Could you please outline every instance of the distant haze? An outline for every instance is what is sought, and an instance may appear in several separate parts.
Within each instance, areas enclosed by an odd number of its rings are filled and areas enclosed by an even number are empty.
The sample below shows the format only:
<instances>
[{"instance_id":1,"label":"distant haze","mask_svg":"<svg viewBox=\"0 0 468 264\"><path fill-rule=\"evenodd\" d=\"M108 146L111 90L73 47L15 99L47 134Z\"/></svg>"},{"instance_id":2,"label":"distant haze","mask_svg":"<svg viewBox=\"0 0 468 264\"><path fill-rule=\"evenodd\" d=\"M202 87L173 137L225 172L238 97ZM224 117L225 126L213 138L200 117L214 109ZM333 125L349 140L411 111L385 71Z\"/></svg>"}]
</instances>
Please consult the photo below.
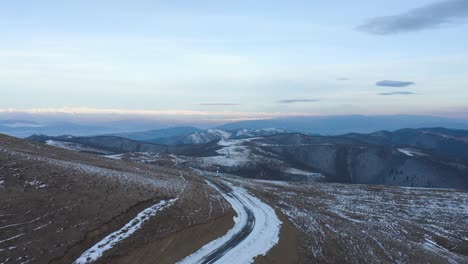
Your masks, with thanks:
<instances>
[{"instance_id":1,"label":"distant haze","mask_svg":"<svg viewBox=\"0 0 468 264\"><path fill-rule=\"evenodd\" d=\"M392 131L403 128L415 128L442 127L458 129L468 129L468 120L428 116L395 115L387 116L375 116L348 115L344 116L313 116L291 117L274 118L225 122L214 122L195 120L191 122L159 119L159 120L141 120L136 119L99 121L89 120L85 121L77 119L67 122L56 119L44 119L34 121L21 119L0 120L0 133L21 137L27 137L33 134L43 134L51 136L64 135L92 135L122 133L154 130L179 127L180 129L197 131L197 129L218 128L232 130L247 128L248 129L276 128L291 132L296 132L312 134L333 135L343 134L352 132L367 133L383 130ZM163 129L161 133L165 133Z\"/></svg>"}]
</instances>

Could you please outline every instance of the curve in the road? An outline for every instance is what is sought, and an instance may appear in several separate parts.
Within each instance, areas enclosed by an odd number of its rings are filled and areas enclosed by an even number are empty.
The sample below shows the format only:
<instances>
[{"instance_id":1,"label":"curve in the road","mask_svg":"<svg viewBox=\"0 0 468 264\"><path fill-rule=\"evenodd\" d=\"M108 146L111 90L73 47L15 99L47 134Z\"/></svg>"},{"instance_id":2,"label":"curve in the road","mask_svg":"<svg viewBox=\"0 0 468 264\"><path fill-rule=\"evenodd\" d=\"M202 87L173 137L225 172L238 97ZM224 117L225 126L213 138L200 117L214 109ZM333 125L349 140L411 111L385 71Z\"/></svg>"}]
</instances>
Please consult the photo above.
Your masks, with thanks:
<instances>
[{"instance_id":1,"label":"curve in the road","mask_svg":"<svg viewBox=\"0 0 468 264\"><path fill-rule=\"evenodd\" d=\"M182 264L195 263L251 263L256 256L260 255L264 255L279 241L279 231L281 223L272 208L255 197L251 196L244 188L234 186L226 182L206 180L212 187L218 190L231 205L237 214L234 227L225 235L209 243L196 252L181 261Z\"/></svg>"}]
</instances>

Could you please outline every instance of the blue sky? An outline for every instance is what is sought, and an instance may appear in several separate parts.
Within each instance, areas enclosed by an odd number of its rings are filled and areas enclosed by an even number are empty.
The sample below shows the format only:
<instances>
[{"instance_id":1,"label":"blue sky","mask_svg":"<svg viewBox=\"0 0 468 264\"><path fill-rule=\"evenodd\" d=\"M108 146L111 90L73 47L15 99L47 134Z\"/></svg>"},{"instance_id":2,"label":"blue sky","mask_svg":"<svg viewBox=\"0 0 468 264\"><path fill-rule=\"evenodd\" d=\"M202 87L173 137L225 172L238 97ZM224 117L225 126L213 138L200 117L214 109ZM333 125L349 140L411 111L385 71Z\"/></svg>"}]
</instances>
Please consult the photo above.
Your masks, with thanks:
<instances>
[{"instance_id":1,"label":"blue sky","mask_svg":"<svg viewBox=\"0 0 468 264\"><path fill-rule=\"evenodd\" d=\"M466 118L468 114L468 2L464 0L362 1L243 1L80 1L8 1L0 5L0 111L7 112L102 114L117 113L122 115L163 116L170 118L211 118L239 119L294 115L389 114L426 114Z\"/></svg>"}]
</instances>

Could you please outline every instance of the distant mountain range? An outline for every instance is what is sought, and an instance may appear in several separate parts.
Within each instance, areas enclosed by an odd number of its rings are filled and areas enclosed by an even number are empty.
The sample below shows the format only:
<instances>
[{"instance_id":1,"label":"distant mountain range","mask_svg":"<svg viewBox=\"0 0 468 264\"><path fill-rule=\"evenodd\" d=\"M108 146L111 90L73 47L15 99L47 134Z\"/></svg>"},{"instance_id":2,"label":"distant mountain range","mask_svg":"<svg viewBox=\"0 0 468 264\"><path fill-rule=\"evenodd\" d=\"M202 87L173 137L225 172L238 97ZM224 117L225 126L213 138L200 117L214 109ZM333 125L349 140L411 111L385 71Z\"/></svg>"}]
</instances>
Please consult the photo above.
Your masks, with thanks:
<instances>
[{"instance_id":1,"label":"distant mountain range","mask_svg":"<svg viewBox=\"0 0 468 264\"><path fill-rule=\"evenodd\" d=\"M239 129L233 130L215 129L211 129L200 131L186 135L175 135L171 137L159 138L145 141L149 142L169 145L190 144L202 144L221 140L234 139L248 138L253 137L260 137L278 134L282 133L286 133L287 131L279 129L271 128L267 128L263 129Z\"/></svg>"},{"instance_id":2,"label":"distant mountain range","mask_svg":"<svg viewBox=\"0 0 468 264\"><path fill-rule=\"evenodd\" d=\"M253 120L230 123L221 126L218 128L229 130L242 129L240 128L249 129L275 128L295 132L318 135L339 135L349 133L370 133L381 130L394 131L399 129L408 128L443 127L454 129L468 129L468 120L462 120L428 116L399 115L385 116L373 116L349 115L347 116L327 116L305 117L294 117L273 119L261 120Z\"/></svg>"},{"instance_id":3,"label":"distant mountain range","mask_svg":"<svg viewBox=\"0 0 468 264\"><path fill-rule=\"evenodd\" d=\"M99 126L82 125L71 123L62 122L60 123L44 123L25 120L0 120L0 133L22 138L30 136L34 134L45 134L55 136L67 134L80 135L90 135L109 132L109 131L113 131L107 128Z\"/></svg>"},{"instance_id":4,"label":"distant mountain range","mask_svg":"<svg viewBox=\"0 0 468 264\"><path fill-rule=\"evenodd\" d=\"M118 133L111 134L111 135L126 138L135 140L142 141L157 143L160 141L164 141L165 139L169 141L175 137L179 137L188 136L188 135L203 131L201 129L193 127L174 127L172 128L168 128L164 129L154 130L140 132Z\"/></svg>"},{"instance_id":5,"label":"distant mountain range","mask_svg":"<svg viewBox=\"0 0 468 264\"><path fill-rule=\"evenodd\" d=\"M244 121L228 123L211 129L230 131L238 131L243 129L252 130L261 130L273 128L284 131L316 135L339 135L349 133L370 133L383 130L393 131L405 128L444 127L452 129L468 129L468 120L451 119L447 118L427 116L400 115L386 116L371 116L350 115L346 116L296 117ZM174 124L157 121L149 121L129 120L82 124L77 124L70 122L35 122L25 119L17 120L0 120L0 133L6 134L18 137L26 137L36 134L42 134L53 136L70 134L76 136L105 135L112 135L137 140L142 140L155 143L170 144L191 143L197 139L181 139L181 137L197 133L202 142L205 134L202 129L191 126L174 126Z\"/></svg>"},{"instance_id":6,"label":"distant mountain range","mask_svg":"<svg viewBox=\"0 0 468 264\"><path fill-rule=\"evenodd\" d=\"M111 154L135 152L162 153L169 154L175 154L191 156L191 155L200 156L214 154L213 150L218 149L216 142L212 142L204 144L180 145L175 145L173 146L137 141L125 138L113 136L94 136L86 137L64 136L59 136L55 137L42 135L34 135L27 138L28 140L47 144L67 149L74 149L78 151L99 154ZM73 145L68 144L73 142Z\"/></svg>"},{"instance_id":7,"label":"distant mountain range","mask_svg":"<svg viewBox=\"0 0 468 264\"><path fill-rule=\"evenodd\" d=\"M154 129L163 129L154 137L158 137L165 133L170 134L172 128L167 131L164 131L169 124L164 124L160 122L141 120L108 121L99 123L95 122L91 123L55 122L41 121L32 121L21 119L17 119L13 120L0 120L0 133L22 138L28 137L34 134L42 134L52 136L68 135L81 136L106 135L116 135L128 137L134 137L139 140L144 139L152 139L150 138L145 138L145 133L152 134ZM181 131L185 129L184 127L176 127L175 130ZM189 128L193 130L190 133L200 130L196 128Z\"/></svg>"},{"instance_id":8,"label":"distant mountain range","mask_svg":"<svg viewBox=\"0 0 468 264\"><path fill-rule=\"evenodd\" d=\"M355 139L364 142L372 144L389 146L406 147L423 149L430 152L434 155L441 157L447 156L448 157L468 160L468 131L464 130L457 130L442 128L425 128L421 129L403 129L393 132L385 131L381 131L369 134L358 134L354 133L344 135L344 137Z\"/></svg>"},{"instance_id":9,"label":"distant mountain range","mask_svg":"<svg viewBox=\"0 0 468 264\"><path fill-rule=\"evenodd\" d=\"M393 132L383 131L367 134L352 133L339 136L320 136L290 133L277 129L249 129L231 130L211 129L186 135L187 129L171 130L177 134L170 143L180 144L158 144L114 136L101 136L83 137L65 136L55 137L36 135L27 139L69 149L106 155L113 154L139 153L142 161L149 158L154 159L155 154L169 154L177 160L175 166L183 166L216 172L225 172L245 177L275 180L298 180L349 183L394 185L420 187L440 187L468 189L468 131L442 128L424 128L422 129L404 129ZM145 136L168 135L167 133L154 132Z\"/></svg>"},{"instance_id":10,"label":"distant mountain range","mask_svg":"<svg viewBox=\"0 0 468 264\"><path fill-rule=\"evenodd\" d=\"M462 162L455 157L452 159L448 157L440 158L431 154L432 152L422 148L411 148L399 146L390 147L386 145L370 144L357 140L338 137L309 136L301 134L284 134L265 138L257 141L257 145L265 152L273 153L278 159L306 171L319 172L325 176L325 181L332 182L392 185L419 187L439 187L468 189L468 162Z\"/></svg>"}]
</instances>

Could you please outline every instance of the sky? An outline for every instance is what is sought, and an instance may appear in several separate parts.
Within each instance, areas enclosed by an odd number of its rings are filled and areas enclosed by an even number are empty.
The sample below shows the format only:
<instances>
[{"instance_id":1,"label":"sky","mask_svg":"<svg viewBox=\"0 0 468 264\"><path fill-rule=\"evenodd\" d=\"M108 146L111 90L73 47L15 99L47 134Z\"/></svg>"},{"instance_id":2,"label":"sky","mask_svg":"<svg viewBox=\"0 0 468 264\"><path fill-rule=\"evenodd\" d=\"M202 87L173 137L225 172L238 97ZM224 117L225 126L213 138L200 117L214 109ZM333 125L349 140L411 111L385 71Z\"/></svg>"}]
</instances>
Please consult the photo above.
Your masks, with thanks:
<instances>
[{"instance_id":1,"label":"sky","mask_svg":"<svg viewBox=\"0 0 468 264\"><path fill-rule=\"evenodd\" d=\"M216 1L212 0L130 1L107 0L53 1L19 0L3 2L0 7L0 114L23 113L47 115L62 114L94 116L118 115L151 118L237 120L289 116L365 114L371 115L413 114L468 118L468 0L406 0L316 1L300 0Z\"/></svg>"}]
</instances>

